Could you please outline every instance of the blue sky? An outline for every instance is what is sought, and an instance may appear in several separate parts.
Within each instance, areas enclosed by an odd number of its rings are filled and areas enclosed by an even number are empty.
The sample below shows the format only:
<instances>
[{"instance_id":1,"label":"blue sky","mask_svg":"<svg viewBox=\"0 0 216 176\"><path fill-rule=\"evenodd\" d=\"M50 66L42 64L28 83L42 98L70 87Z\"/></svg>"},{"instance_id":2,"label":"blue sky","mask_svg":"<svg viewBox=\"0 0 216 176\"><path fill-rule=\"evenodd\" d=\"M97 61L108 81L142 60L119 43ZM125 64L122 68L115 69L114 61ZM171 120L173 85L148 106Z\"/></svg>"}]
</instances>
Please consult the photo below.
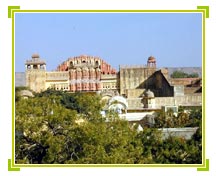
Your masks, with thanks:
<instances>
[{"instance_id":1,"label":"blue sky","mask_svg":"<svg viewBox=\"0 0 216 176\"><path fill-rule=\"evenodd\" d=\"M47 66L47 70L53 70L62 62L70 57L77 56L84 54L94 56L98 56L106 61L118 70L118 65L133 65L146 64L147 58L151 55L157 59L157 67L192 67L190 66L198 67L202 66L202 18L201 13L16 13L15 20L15 71L20 72L25 70L24 65L25 61L31 58L32 53L38 53L42 59L46 60Z\"/></svg>"}]
</instances>

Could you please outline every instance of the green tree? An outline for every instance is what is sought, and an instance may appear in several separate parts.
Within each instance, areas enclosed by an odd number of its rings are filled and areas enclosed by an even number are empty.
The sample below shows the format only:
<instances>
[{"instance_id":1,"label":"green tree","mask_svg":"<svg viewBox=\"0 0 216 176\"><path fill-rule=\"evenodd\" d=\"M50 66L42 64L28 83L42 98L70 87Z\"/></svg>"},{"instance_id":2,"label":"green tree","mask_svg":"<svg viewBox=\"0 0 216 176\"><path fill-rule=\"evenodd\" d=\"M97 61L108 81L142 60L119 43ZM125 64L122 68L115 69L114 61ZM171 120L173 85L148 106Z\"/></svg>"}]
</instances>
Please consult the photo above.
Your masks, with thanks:
<instances>
[{"instance_id":1,"label":"green tree","mask_svg":"<svg viewBox=\"0 0 216 176\"><path fill-rule=\"evenodd\" d=\"M101 97L99 95L83 93L78 93L74 94L66 93L65 95L64 93L61 99L61 104L67 108L70 109L75 110L80 114L82 114L86 116L84 117L89 119L87 120L94 120L97 118L95 117L100 117L100 113L104 105L100 100L101 100Z\"/></svg>"},{"instance_id":2,"label":"green tree","mask_svg":"<svg viewBox=\"0 0 216 176\"><path fill-rule=\"evenodd\" d=\"M188 78L198 78L199 76L199 74L197 73L192 73L188 75Z\"/></svg>"},{"instance_id":3,"label":"green tree","mask_svg":"<svg viewBox=\"0 0 216 176\"><path fill-rule=\"evenodd\" d=\"M180 108L179 112L175 116L171 109L165 113L166 112L158 112L155 118L155 123L154 127L161 128L174 128L193 127L198 127L200 122L202 121L202 108L189 109L185 111L183 110L185 109Z\"/></svg>"},{"instance_id":4,"label":"green tree","mask_svg":"<svg viewBox=\"0 0 216 176\"><path fill-rule=\"evenodd\" d=\"M151 142L147 146L155 146L148 148L150 154L154 163L169 164L197 164L202 163L202 108L192 108L186 109L181 106L178 113L175 117L171 111L169 111L166 113L162 112L158 113L155 119L155 127L160 128L170 128L193 127L198 127L196 132L191 139L187 140L178 137L172 136L166 139L160 140L148 140ZM152 133L152 135L147 136L152 136L155 132L149 129L149 134ZM146 143L144 141L143 145L146 146ZM152 149L155 148L156 150Z\"/></svg>"},{"instance_id":5,"label":"green tree","mask_svg":"<svg viewBox=\"0 0 216 176\"><path fill-rule=\"evenodd\" d=\"M36 94L36 97L44 97L57 96L60 98L60 102L65 108L78 111L77 112L77 113L85 115L85 117L91 119L89 118L94 117L93 119L98 116L99 116L100 112L102 109L104 105L100 100L101 100L101 97L99 95L90 93L83 93L79 92L75 93L70 93L62 91L58 91L53 89L48 89L43 92L39 93Z\"/></svg>"},{"instance_id":6,"label":"green tree","mask_svg":"<svg viewBox=\"0 0 216 176\"><path fill-rule=\"evenodd\" d=\"M194 73L188 74L182 71L177 71L179 70L175 71L171 74L171 78L198 78L199 76L199 74L198 73Z\"/></svg>"},{"instance_id":7,"label":"green tree","mask_svg":"<svg viewBox=\"0 0 216 176\"><path fill-rule=\"evenodd\" d=\"M38 97L44 97L57 96L61 96L65 94L67 92L65 92L61 90L56 90L53 88L48 88L47 90L37 93L35 93L35 96Z\"/></svg>"},{"instance_id":8,"label":"green tree","mask_svg":"<svg viewBox=\"0 0 216 176\"><path fill-rule=\"evenodd\" d=\"M15 87L15 102L19 101L21 99L20 92L22 90L29 90L29 88L27 87L21 86L19 87Z\"/></svg>"},{"instance_id":9,"label":"green tree","mask_svg":"<svg viewBox=\"0 0 216 176\"><path fill-rule=\"evenodd\" d=\"M119 117L113 114L109 116L109 121L104 123L99 122L95 122L89 121L87 125L82 126L79 130L82 134L82 139L79 140L82 141L82 155L79 156L79 159L75 163L96 164L130 164L143 163L141 155L143 149L140 140L136 138L137 132L134 128L129 128L128 122L123 120L119 119ZM74 163L73 161L69 161L69 163Z\"/></svg>"},{"instance_id":10,"label":"green tree","mask_svg":"<svg viewBox=\"0 0 216 176\"><path fill-rule=\"evenodd\" d=\"M15 126L16 134L16 161L19 163L62 163L65 159L65 152L63 152L65 149L64 143L67 139L67 135L70 129L70 124L75 124L75 120L78 118L75 111L70 111L66 109L60 105L58 97L49 97L51 98L43 97L38 98L23 99L16 103L16 122Z\"/></svg>"},{"instance_id":11,"label":"green tree","mask_svg":"<svg viewBox=\"0 0 216 176\"><path fill-rule=\"evenodd\" d=\"M184 72L180 71L175 71L171 74L171 78L187 78L188 74Z\"/></svg>"},{"instance_id":12,"label":"green tree","mask_svg":"<svg viewBox=\"0 0 216 176\"><path fill-rule=\"evenodd\" d=\"M136 138L137 134L137 130L129 126L128 122L120 119L117 114L111 112L107 114L107 118L100 116L100 108L98 108L97 102L91 101L91 105L93 109L88 109L88 113L84 110L79 113L75 110L65 108L61 103L61 97L57 96L46 97L38 97L19 100L16 104L16 163L44 163L49 164L56 163L60 164L67 163L97 164L100 163L104 164L111 163L143 163L141 155L143 150L140 139ZM79 104L87 106L82 98Z\"/></svg>"},{"instance_id":13,"label":"green tree","mask_svg":"<svg viewBox=\"0 0 216 176\"><path fill-rule=\"evenodd\" d=\"M188 163L194 164L201 163L202 157L202 135L201 131L202 113L201 109L197 108L190 111L189 115L184 114L183 108L176 117L173 112L161 113L155 119L156 124L155 128L146 128L142 131L138 132L138 125L132 125L128 122L119 118L118 114L111 111L107 113L105 117L100 114L103 105L98 95L60 92L51 91L46 94L26 99L21 99L16 102L15 130L16 134L15 140L15 149L16 163L24 163L63 164L67 163L80 164L134 164L167 163L165 164L173 163L177 164ZM162 139L161 132L156 128L183 126L192 124L199 127L191 140L186 140L181 138L173 137L166 139Z\"/></svg>"}]
</instances>

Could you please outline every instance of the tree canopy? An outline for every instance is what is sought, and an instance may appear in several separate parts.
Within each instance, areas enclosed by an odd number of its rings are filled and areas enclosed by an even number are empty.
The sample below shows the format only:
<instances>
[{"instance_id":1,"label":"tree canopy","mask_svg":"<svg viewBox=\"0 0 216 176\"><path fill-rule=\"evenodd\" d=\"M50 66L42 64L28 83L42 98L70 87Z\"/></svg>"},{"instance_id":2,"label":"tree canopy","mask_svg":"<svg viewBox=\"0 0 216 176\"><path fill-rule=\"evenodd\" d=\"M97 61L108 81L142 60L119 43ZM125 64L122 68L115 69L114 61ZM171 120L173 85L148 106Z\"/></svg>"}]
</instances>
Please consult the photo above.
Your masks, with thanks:
<instances>
[{"instance_id":1,"label":"tree canopy","mask_svg":"<svg viewBox=\"0 0 216 176\"><path fill-rule=\"evenodd\" d=\"M171 74L171 78L198 78L199 76L199 74L197 73L193 73L189 74L182 71L175 71Z\"/></svg>"},{"instance_id":2,"label":"tree canopy","mask_svg":"<svg viewBox=\"0 0 216 176\"><path fill-rule=\"evenodd\" d=\"M27 99L20 98L16 101L15 122L15 157L16 163L43 164L134 164L165 164L174 163L178 164L187 163L193 163L191 164L201 163L202 157L200 153L202 149L201 140L201 134L200 130L195 134L191 140L187 140L180 138L171 137L168 139L162 140L161 134L157 129L163 121L160 121L155 128L145 128L140 133L138 130L138 125L133 125L122 119L114 112L110 111L104 116L101 115L101 111L104 105L101 101L100 96L95 94L91 94L58 92L52 90L48 90ZM200 111L194 111L190 117L199 116Z\"/></svg>"}]
</instances>

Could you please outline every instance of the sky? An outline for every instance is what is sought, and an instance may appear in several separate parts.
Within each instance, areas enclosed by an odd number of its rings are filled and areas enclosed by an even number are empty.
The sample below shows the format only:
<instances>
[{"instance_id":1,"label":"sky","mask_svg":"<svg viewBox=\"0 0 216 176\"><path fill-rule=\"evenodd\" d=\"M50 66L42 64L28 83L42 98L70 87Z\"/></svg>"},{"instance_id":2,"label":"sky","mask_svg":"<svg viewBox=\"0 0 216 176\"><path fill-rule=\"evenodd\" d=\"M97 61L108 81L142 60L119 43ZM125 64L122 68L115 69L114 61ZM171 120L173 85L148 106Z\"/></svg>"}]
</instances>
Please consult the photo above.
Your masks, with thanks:
<instances>
[{"instance_id":1,"label":"sky","mask_svg":"<svg viewBox=\"0 0 216 176\"><path fill-rule=\"evenodd\" d=\"M16 13L15 18L15 72L25 72L25 60L31 59L31 55L35 53L39 54L41 59L46 61L48 71L55 70L58 65L70 57L84 55L97 56L104 60L118 70L119 65L145 65L149 56L154 56L157 61L157 67L202 67L202 17L201 13Z\"/></svg>"}]
</instances>

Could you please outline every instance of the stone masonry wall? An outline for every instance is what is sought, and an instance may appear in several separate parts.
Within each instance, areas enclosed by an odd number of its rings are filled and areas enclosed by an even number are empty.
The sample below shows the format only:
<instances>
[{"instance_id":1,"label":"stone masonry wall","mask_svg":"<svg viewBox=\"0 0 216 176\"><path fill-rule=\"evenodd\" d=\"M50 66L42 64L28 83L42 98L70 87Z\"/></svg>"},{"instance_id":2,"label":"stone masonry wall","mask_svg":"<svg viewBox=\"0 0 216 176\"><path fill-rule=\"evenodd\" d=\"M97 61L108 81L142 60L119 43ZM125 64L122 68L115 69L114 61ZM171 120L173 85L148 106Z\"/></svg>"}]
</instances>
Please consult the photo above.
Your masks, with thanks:
<instances>
[{"instance_id":1,"label":"stone masonry wall","mask_svg":"<svg viewBox=\"0 0 216 176\"><path fill-rule=\"evenodd\" d=\"M187 95L175 97L156 97L155 100L155 107L157 108L161 108L161 106L169 105L184 106L198 106L202 105L202 95L200 94L193 94L191 95Z\"/></svg>"},{"instance_id":2,"label":"stone masonry wall","mask_svg":"<svg viewBox=\"0 0 216 176\"><path fill-rule=\"evenodd\" d=\"M156 97L155 100L155 108L157 109L161 109L162 106L174 106L172 105L181 106L201 106L202 104L202 95L200 94L194 94L190 95L187 95L175 97ZM144 106L142 102L142 98L129 98L127 99L128 103L128 109L143 109Z\"/></svg>"}]
</instances>

